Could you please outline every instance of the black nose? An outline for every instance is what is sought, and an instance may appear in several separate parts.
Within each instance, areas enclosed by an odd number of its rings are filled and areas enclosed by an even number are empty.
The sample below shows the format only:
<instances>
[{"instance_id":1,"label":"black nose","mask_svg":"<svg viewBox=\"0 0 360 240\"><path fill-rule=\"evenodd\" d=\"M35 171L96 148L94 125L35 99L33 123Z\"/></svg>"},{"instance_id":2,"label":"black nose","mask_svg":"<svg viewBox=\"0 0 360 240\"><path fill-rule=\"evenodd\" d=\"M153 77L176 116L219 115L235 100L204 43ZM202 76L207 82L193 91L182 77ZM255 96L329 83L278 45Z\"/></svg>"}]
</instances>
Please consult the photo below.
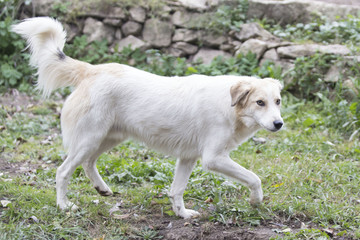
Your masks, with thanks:
<instances>
[{"instance_id":1,"label":"black nose","mask_svg":"<svg viewBox=\"0 0 360 240\"><path fill-rule=\"evenodd\" d=\"M277 130L281 129L282 125L283 127L283 122L278 120L277 120L273 122L274 125Z\"/></svg>"}]
</instances>

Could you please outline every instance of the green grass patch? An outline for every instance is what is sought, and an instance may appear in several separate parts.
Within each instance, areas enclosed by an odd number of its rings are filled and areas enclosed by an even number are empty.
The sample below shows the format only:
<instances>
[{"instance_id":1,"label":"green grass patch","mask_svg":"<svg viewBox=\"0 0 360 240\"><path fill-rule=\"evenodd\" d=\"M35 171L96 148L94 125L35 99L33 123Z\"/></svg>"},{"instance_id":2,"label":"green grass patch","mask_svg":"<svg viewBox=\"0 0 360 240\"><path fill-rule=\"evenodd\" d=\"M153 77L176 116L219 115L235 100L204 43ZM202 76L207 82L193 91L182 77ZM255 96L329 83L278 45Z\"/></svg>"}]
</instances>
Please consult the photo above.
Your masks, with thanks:
<instances>
[{"instance_id":1,"label":"green grass patch","mask_svg":"<svg viewBox=\"0 0 360 240\"><path fill-rule=\"evenodd\" d=\"M231 157L241 165L255 172L262 180L265 200L260 208L252 208L248 203L249 189L216 174L203 171L199 162L194 169L184 196L187 206L203 213L200 221L236 226L250 225L254 227L275 221L285 225L296 222L318 227L305 229L295 233L282 233L285 239L302 239L305 235L312 239L325 236L323 231L317 230L325 228L335 229L335 233L353 237L359 235L360 223L360 197L359 193L360 181L358 170L360 166L359 156L360 144L358 139L347 140L340 129L332 127L324 113L319 110L319 105L289 99L285 96L288 100L283 108L283 114L286 124L285 129L275 134L261 130L256 136L267 139L266 144L258 144L250 140L231 153ZM98 238L105 236L110 239L149 236L149 239L158 237L156 229L152 229L140 224L142 218L155 215L177 218L173 215L168 195L174 172L176 160L155 152L138 143L126 142L101 155L97 165L100 173L116 194L108 198L100 197L90 183L81 167L76 170L69 186L68 197L82 209L75 213L66 213L58 210L56 206L55 179L56 166L60 165L64 156L60 136L56 134L49 142L41 143L60 126L53 107L49 115L35 114L31 109L22 113L10 112L12 119L0 133L3 148L2 159L10 163L29 163L33 171L19 172L16 177L10 174L2 174L0 182L0 200L7 200L11 202L9 206L0 208L0 226L1 238L14 239L57 239ZM109 211L117 202L121 202L120 212L116 213L119 221ZM40 126L40 121L47 123L48 127Z\"/></svg>"}]
</instances>

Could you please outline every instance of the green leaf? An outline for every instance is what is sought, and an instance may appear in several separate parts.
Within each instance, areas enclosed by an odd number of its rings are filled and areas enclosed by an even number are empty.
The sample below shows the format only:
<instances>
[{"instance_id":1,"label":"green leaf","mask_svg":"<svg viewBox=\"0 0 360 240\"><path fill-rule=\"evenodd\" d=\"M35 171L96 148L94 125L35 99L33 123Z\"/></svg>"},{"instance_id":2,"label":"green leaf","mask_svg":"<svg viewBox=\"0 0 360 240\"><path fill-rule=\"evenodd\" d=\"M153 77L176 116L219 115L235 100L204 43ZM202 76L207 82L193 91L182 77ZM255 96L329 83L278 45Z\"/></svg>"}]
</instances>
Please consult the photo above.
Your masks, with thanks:
<instances>
[{"instance_id":1,"label":"green leaf","mask_svg":"<svg viewBox=\"0 0 360 240\"><path fill-rule=\"evenodd\" d=\"M311 119L313 118L308 118L303 122L303 126L305 127L309 127L314 124L315 124L315 120Z\"/></svg>"}]
</instances>

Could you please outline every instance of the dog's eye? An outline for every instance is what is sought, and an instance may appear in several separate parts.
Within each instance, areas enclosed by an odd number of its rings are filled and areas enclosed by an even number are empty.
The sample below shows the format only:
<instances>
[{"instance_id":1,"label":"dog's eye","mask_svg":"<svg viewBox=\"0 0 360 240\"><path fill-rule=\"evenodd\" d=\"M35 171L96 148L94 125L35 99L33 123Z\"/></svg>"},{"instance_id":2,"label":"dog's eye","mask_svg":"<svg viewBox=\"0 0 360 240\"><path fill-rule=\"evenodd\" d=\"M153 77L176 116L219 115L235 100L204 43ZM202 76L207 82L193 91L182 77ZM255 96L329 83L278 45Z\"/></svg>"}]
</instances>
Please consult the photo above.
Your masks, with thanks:
<instances>
[{"instance_id":1,"label":"dog's eye","mask_svg":"<svg viewBox=\"0 0 360 240\"><path fill-rule=\"evenodd\" d=\"M276 102L277 105L280 105L281 101L280 99L277 99Z\"/></svg>"},{"instance_id":2,"label":"dog's eye","mask_svg":"<svg viewBox=\"0 0 360 240\"><path fill-rule=\"evenodd\" d=\"M260 106L265 106L265 102L261 100L259 100L255 102Z\"/></svg>"}]
</instances>

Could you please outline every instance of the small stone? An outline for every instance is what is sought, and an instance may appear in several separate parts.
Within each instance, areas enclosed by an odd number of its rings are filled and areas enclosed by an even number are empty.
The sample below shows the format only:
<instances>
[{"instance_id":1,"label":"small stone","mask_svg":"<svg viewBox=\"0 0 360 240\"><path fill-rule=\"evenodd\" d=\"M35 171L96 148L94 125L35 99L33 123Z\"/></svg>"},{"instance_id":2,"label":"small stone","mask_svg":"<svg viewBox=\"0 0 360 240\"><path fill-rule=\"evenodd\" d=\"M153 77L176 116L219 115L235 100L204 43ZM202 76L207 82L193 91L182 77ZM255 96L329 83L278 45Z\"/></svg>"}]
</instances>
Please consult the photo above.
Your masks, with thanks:
<instances>
[{"instance_id":1,"label":"small stone","mask_svg":"<svg viewBox=\"0 0 360 240\"><path fill-rule=\"evenodd\" d=\"M153 18L155 19L150 19L146 21L144 26L143 33L143 39L151 45L155 47L168 47L171 43L173 29L173 25L169 22L167 22L157 19Z\"/></svg>"},{"instance_id":2,"label":"small stone","mask_svg":"<svg viewBox=\"0 0 360 240\"><path fill-rule=\"evenodd\" d=\"M131 19L137 22L144 23L146 19L146 12L144 8L140 7L131 7L129 11Z\"/></svg>"},{"instance_id":3,"label":"small stone","mask_svg":"<svg viewBox=\"0 0 360 240\"><path fill-rule=\"evenodd\" d=\"M260 59L267 48L267 44L264 41L256 39L249 39L240 46L239 50L236 51L236 55L241 54L247 55L250 51L251 52L257 55L257 59Z\"/></svg>"},{"instance_id":4,"label":"small stone","mask_svg":"<svg viewBox=\"0 0 360 240\"><path fill-rule=\"evenodd\" d=\"M219 46L227 41L227 39L225 36L221 34L217 34L213 33L202 32L201 37L201 39L204 45L210 47L219 47Z\"/></svg>"},{"instance_id":5,"label":"small stone","mask_svg":"<svg viewBox=\"0 0 360 240\"><path fill-rule=\"evenodd\" d=\"M273 49L275 48L271 49L265 52L263 56L263 59L269 60L276 61L280 59L275 49Z\"/></svg>"},{"instance_id":6,"label":"small stone","mask_svg":"<svg viewBox=\"0 0 360 240\"><path fill-rule=\"evenodd\" d=\"M236 32L235 35L236 38L242 42L247 40L251 38L258 38L264 40L273 39L277 38L274 36L269 32L261 27L258 23L254 22L255 23L247 23L242 25L240 32Z\"/></svg>"},{"instance_id":7,"label":"small stone","mask_svg":"<svg viewBox=\"0 0 360 240\"><path fill-rule=\"evenodd\" d=\"M147 44L143 41L142 40L131 35L123 39L122 39L118 42L117 43L118 47L118 51L121 52L125 47L129 47L133 50L137 49L138 48L142 49L147 47Z\"/></svg>"},{"instance_id":8,"label":"small stone","mask_svg":"<svg viewBox=\"0 0 360 240\"><path fill-rule=\"evenodd\" d=\"M196 30L192 30L181 28L180 29L176 29L174 35L172 39L173 42L183 41L184 42L193 42L197 40L199 35Z\"/></svg>"},{"instance_id":9,"label":"small stone","mask_svg":"<svg viewBox=\"0 0 360 240\"><path fill-rule=\"evenodd\" d=\"M114 38L115 29L111 27L103 24L102 22L90 17L86 19L83 31L85 33L84 34L88 35L88 41L91 42L96 41L100 41L105 39L109 42L107 43L112 43L112 42Z\"/></svg>"},{"instance_id":10,"label":"small stone","mask_svg":"<svg viewBox=\"0 0 360 240\"><path fill-rule=\"evenodd\" d=\"M122 22L122 20L120 19L109 18L105 18L103 21L103 23L109 25L114 26L116 27L121 26Z\"/></svg>"},{"instance_id":11,"label":"small stone","mask_svg":"<svg viewBox=\"0 0 360 240\"><path fill-rule=\"evenodd\" d=\"M133 35L137 35L141 32L142 28L142 25L136 22L132 21L129 21L122 25L121 29L125 36Z\"/></svg>"},{"instance_id":12,"label":"small stone","mask_svg":"<svg viewBox=\"0 0 360 240\"><path fill-rule=\"evenodd\" d=\"M176 49L178 49L185 53L187 55L191 55L196 53L198 49L198 47L194 45L184 42L178 42L172 45L172 47Z\"/></svg>"}]
</instances>

